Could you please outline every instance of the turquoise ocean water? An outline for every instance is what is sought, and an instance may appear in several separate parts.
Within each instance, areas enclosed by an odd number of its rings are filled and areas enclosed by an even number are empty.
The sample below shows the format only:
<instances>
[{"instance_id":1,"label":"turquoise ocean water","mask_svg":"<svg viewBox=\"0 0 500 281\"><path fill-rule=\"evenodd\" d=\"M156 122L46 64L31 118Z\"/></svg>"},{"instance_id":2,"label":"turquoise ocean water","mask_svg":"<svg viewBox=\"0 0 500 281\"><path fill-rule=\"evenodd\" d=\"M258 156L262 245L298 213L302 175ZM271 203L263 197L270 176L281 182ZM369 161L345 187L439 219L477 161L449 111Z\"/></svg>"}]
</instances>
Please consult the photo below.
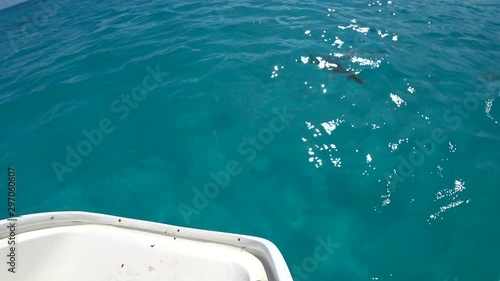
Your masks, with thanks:
<instances>
[{"instance_id":1,"label":"turquoise ocean water","mask_svg":"<svg viewBox=\"0 0 500 281\"><path fill-rule=\"evenodd\" d=\"M3 171L10 165L17 170L17 215L48 211L75 210L97 212L192 227L248 234L268 238L280 248L297 281L316 280L492 280L500 281L500 66L500 8L496 0L451 1L295 1L137 1L49 0L28 2L0 11L0 163ZM330 55L367 82L361 85L343 73L335 73L304 62L308 52ZM313 255L319 239L331 240L337 246L328 259L313 267L304 260ZM6 202L6 172L0 173L0 202ZM6 204L0 218L7 218Z\"/></svg>"}]
</instances>

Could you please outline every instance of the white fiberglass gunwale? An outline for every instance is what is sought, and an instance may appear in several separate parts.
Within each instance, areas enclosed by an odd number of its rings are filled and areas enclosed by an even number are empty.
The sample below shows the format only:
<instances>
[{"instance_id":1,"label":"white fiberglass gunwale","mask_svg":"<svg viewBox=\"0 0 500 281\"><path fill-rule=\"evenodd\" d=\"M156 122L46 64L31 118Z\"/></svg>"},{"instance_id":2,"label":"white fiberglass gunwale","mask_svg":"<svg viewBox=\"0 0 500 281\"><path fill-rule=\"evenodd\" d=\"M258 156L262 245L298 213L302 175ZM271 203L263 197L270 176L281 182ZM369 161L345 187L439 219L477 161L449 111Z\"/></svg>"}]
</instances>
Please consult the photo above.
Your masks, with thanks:
<instances>
[{"instance_id":1,"label":"white fiberglass gunwale","mask_svg":"<svg viewBox=\"0 0 500 281\"><path fill-rule=\"evenodd\" d=\"M7 270L12 264L0 269L0 280L28 280L32 281L45 280L70 280L75 281L92 280L115 281L163 280L190 281L200 280L235 281L293 281L284 258L276 246L268 240L251 236L196 229L88 212L52 212L19 216L16 221L8 220L0 220L0 256L7 261L12 249L9 243L15 233L14 262L16 274ZM15 231L10 231L8 226L15 223Z\"/></svg>"}]
</instances>

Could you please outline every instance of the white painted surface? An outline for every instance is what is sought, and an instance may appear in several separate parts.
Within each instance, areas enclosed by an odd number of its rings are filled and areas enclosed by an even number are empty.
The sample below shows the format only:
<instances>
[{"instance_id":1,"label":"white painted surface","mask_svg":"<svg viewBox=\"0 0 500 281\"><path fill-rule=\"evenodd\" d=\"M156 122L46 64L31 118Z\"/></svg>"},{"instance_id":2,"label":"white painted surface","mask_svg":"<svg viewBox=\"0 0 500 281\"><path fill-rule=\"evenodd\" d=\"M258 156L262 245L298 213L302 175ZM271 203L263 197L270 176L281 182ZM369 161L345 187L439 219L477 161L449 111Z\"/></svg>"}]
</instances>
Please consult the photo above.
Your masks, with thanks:
<instances>
[{"instance_id":1,"label":"white painted surface","mask_svg":"<svg viewBox=\"0 0 500 281\"><path fill-rule=\"evenodd\" d=\"M91 280L114 281L147 281L151 280L206 281L212 280L223 281L292 281L289 270L279 250L269 241L255 237L194 229L90 213L74 212L57 212L23 216L16 221L16 274L8 273L7 256L9 252L7 225L12 221L0 220L0 259L1 263L0 280L15 281L46 281L76 281Z\"/></svg>"}]
</instances>

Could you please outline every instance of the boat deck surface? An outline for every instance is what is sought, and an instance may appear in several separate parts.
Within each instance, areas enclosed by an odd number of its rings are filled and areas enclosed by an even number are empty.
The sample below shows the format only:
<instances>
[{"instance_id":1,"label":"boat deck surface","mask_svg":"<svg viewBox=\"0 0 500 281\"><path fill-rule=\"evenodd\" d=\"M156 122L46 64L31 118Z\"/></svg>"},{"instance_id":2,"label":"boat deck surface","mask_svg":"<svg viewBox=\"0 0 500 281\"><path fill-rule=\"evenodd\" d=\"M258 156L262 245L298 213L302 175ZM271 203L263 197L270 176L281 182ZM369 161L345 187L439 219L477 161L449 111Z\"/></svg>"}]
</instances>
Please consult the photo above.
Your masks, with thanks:
<instances>
[{"instance_id":1,"label":"boat deck surface","mask_svg":"<svg viewBox=\"0 0 500 281\"><path fill-rule=\"evenodd\" d=\"M174 281L200 281L204 280L231 281L279 281L278 267L285 265L281 255L275 246L267 240L255 237L178 227L155 223L95 214L81 213L46 213L21 217L16 221L15 250L15 273L8 272L9 265L4 265L0 273L0 280L65 281L101 280L106 281ZM11 250L8 244L9 233L5 233L6 226L13 221L2 220L0 224L0 256L7 260ZM288 267L283 276L289 276Z\"/></svg>"}]
</instances>

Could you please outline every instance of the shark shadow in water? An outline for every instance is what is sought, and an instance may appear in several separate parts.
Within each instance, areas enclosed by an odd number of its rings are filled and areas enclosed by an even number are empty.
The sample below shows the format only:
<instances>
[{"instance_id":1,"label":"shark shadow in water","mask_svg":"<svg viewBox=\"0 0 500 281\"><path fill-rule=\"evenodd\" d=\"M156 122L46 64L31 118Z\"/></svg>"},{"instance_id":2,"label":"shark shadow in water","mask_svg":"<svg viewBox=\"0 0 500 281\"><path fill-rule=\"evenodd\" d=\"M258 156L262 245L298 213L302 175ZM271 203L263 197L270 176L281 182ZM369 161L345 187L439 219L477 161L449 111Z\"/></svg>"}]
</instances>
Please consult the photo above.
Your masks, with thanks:
<instances>
[{"instance_id":1,"label":"shark shadow in water","mask_svg":"<svg viewBox=\"0 0 500 281\"><path fill-rule=\"evenodd\" d=\"M326 56L319 54L313 54L308 51L308 63L319 65L322 69L323 68L327 69L336 73L343 73L348 74L348 79L353 79L357 82L363 84L365 83L365 80L360 77L356 74L346 69L339 60L331 56ZM347 56L347 54L342 57L343 58Z\"/></svg>"}]
</instances>

